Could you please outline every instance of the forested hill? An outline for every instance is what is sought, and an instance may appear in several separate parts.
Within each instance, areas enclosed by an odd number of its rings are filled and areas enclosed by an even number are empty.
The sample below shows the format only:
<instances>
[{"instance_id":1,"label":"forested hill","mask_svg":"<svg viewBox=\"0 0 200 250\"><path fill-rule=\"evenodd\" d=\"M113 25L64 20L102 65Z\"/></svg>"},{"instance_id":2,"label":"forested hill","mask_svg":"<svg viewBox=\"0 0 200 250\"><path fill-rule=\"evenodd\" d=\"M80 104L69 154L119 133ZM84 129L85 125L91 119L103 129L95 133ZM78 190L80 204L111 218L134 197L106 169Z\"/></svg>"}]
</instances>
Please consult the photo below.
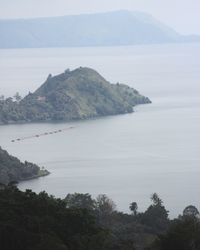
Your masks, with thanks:
<instances>
[{"instance_id":1,"label":"forested hill","mask_svg":"<svg viewBox=\"0 0 200 250\"><path fill-rule=\"evenodd\" d=\"M192 42L200 41L200 36L184 36L178 33L174 30L166 25L160 22L150 15L142 12L121 10L122 11L116 11L104 13L73 15L58 17L51 17L30 19L0 20L0 32L1 36L0 43L0 48L21 48L48 47L93 46L116 46L125 45L144 44L167 43Z\"/></svg>"},{"instance_id":2,"label":"forested hill","mask_svg":"<svg viewBox=\"0 0 200 250\"><path fill-rule=\"evenodd\" d=\"M17 182L34 178L47 175L49 173L47 170L43 170L41 169L36 165L32 163L27 162L23 163L18 159L17 158L10 155L4 150L0 147L0 183L3 184L8 184L12 182Z\"/></svg>"},{"instance_id":3,"label":"forested hill","mask_svg":"<svg viewBox=\"0 0 200 250\"><path fill-rule=\"evenodd\" d=\"M0 100L0 123L32 122L43 121L65 121L85 119L102 116L121 114L129 113L133 112L133 106L140 104L150 103L150 100L146 97L142 96L138 91L123 84L112 84L107 81L98 73L93 69L81 67L72 71L68 70L63 73L53 77L50 75L42 86L33 93L29 93L26 97L22 99L18 98L14 101L10 98Z\"/></svg>"}]
</instances>

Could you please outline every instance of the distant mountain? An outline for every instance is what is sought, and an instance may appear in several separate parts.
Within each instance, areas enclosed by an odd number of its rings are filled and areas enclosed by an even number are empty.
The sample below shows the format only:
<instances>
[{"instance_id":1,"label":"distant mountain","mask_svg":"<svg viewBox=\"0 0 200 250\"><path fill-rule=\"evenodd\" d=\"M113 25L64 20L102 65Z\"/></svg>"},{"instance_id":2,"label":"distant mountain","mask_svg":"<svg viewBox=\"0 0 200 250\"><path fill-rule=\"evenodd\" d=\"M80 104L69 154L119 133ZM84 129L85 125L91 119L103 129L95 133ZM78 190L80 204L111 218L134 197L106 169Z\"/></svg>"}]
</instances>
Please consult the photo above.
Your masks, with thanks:
<instances>
[{"instance_id":1,"label":"distant mountain","mask_svg":"<svg viewBox=\"0 0 200 250\"><path fill-rule=\"evenodd\" d=\"M0 20L0 32L1 36L0 43L0 48L22 48L45 47L58 47L81 46L111 46L124 45L143 44L166 43L189 42L200 42L200 36L182 36L171 28L158 21L148 14L140 12L131 12L123 10L125 11L119 11L104 13L75 15L59 17L28 19Z\"/></svg>"},{"instance_id":2,"label":"distant mountain","mask_svg":"<svg viewBox=\"0 0 200 250\"><path fill-rule=\"evenodd\" d=\"M73 71L67 70L61 74L53 77L50 75L42 86L33 93L31 93L19 102L11 100L13 98L9 98L0 101L0 123L32 122L39 121L52 121L63 120L68 121L72 120L85 119L94 117L129 113L133 112L133 106L140 104L150 103L150 100L146 97L140 95L138 91L123 84L112 84L107 81L93 69L81 67Z\"/></svg>"},{"instance_id":3,"label":"distant mountain","mask_svg":"<svg viewBox=\"0 0 200 250\"><path fill-rule=\"evenodd\" d=\"M4 150L0 147L0 183L3 184L8 184L11 182L18 182L24 180L32 179L35 178L49 174L50 173L46 170L41 170L37 165L27 162L23 163L18 159L17 158L10 155Z\"/></svg>"}]
</instances>

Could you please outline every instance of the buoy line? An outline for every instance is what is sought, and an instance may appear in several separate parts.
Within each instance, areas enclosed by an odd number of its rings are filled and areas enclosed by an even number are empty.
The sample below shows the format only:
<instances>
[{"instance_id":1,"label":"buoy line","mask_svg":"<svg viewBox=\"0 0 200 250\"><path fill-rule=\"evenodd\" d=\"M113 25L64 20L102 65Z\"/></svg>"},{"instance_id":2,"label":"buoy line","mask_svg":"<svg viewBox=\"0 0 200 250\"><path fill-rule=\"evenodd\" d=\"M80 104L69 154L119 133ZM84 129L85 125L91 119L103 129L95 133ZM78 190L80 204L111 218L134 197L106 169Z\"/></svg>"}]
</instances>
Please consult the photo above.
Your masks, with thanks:
<instances>
[{"instance_id":1,"label":"buoy line","mask_svg":"<svg viewBox=\"0 0 200 250\"><path fill-rule=\"evenodd\" d=\"M66 128L52 131L48 132L45 132L40 134L36 134L31 136L23 137L11 140L11 142L16 142L25 140L29 139L38 138L44 136L50 135L63 132L69 130L69 129L73 129L74 127L71 126L71 127Z\"/></svg>"}]
</instances>

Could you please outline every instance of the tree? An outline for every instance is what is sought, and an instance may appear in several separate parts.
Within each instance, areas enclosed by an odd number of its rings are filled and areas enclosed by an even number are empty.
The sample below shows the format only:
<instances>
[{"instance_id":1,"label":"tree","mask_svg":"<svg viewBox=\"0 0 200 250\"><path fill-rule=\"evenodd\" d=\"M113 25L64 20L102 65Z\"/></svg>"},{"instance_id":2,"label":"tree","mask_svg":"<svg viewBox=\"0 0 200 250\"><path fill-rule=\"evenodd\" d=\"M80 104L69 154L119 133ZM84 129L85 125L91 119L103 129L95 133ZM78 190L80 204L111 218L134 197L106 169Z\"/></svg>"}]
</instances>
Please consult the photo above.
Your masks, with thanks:
<instances>
[{"instance_id":1,"label":"tree","mask_svg":"<svg viewBox=\"0 0 200 250\"><path fill-rule=\"evenodd\" d=\"M116 207L115 203L109 198L104 194L101 194L97 196L96 201L95 210L98 221L100 225L106 228L110 228L113 223L113 217L112 215L114 214Z\"/></svg>"},{"instance_id":2,"label":"tree","mask_svg":"<svg viewBox=\"0 0 200 250\"><path fill-rule=\"evenodd\" d=\"M9 97L5 99L6 103L8 104L12 104L13 102L13 98L11 97Z\"/></svg>"},{"instance_id":3,"label":"tree","mask_svg":"<svg viewBox=\"0 0 200 250\"><path fill-rule=\"evenodd\" d=\"M56 199L44 192L37 194L29 190L23 192L14 187L7 187L0 191L0 249L16 250L26 250L28 249L37 250L105 250L110 249L104 245L106 245L110 235L97 225L93 216L88 210L67 208L65 202L60 199Z\"/></svg>"},{"instance_id":4,"label":"tree","mask_svg":"<svg viewBox=\"0 0 200 250\"><path fill-rule=\"evenodd\" d=\"M190 217L199 218L199 213L198 209L194 206L192 205L190 205L186 207L183 211L183 217Z\"/></svg>"},{"instance_id":5,"label":"tree","mask_svg":"<svg viewBox=\"0 0 200 250\"><path fill-rule=\"evenodd\" d=\"M129 207L129 208L132 212L134 215L135 217L137 214L137 212L138 206L136 202L132 202Z\"/></svg>"},{"instance_id":6,"label":"tree","mask_svg":"<svg viewBox=\"0 0 200 250\"><path fill-rule=\"evenodd\" d=\"M84 209L93 210L95 206L95 202L92 198L90 194L86 193L87 194L75 193L73 194L67 194L66 199L65 197L66 206L69 208L79 208Z\"/></svg>"},{"instance_id":7,"label":"tree","mask_svg":"<svg viewBox=\"0 0 200 250\"><path fill-rule=\"evenodd\" d=\"M113 213L115 211L116 207L115 203L109 198L104 194L101 194L97 196L96 201L96 208L100 214L108 214L108 215Z\"/></svg>"},{"instance_id":8,"label":"tree","mask_svg":"<svg viewBox=\"0 0 200 250\"><path fill-rule=\"evenodd\" d=\"M153 204L149 206L147 210L141 215L141 219L140 217L142 223L147 225L151 227L154 231L154 233L160 232L165 232L168 227L169 221L168 216L168 212L163 205L163 202L155 192L151 197L151 202L152 200Z\"/></svg>"},{"instance_id":9,"label":"tree","mask_svg":"<svg viewBox=\"0 0 200 250\"><path fill-rule=\"evenodd\" d=\"M15 98L16 102L20 102L22 98L19 94L18 92L14 95L14 100Z\"/></svg>"},{"instance_id":10,"label":"tree","mask_svg":"<svg viewBox=\"0 0 200 250\"><path fill-rule=\"evenodd\" d=\"M158 239L153 243L152 247L148 248L150 250L199 250L200 248L200 222L194 218L188 217L184 220L174 220L169 229L165 235L158 235Z\"/></svg>"},{"instance_id":11,"label":"tree","mask_svg":"<svg viewBox=\"0 0 200 250\"><path fill-rule=\"evenodd\" d=\"M4 95L1 95L0 97L0 101L4 101L5 99Z\"/></svg>"},{"instance_id":12,"label":"tree","mask_svg":"<svg viewBox=\"0 0 200 250\"><path fill-rule=\"evenodd\" d=\"M151 201L152 201L154 206L159 205L160 207L163 203L163 202L159 197L157 194L158 193L153 193L151 197Z\"/></svg>"}]
</instances>

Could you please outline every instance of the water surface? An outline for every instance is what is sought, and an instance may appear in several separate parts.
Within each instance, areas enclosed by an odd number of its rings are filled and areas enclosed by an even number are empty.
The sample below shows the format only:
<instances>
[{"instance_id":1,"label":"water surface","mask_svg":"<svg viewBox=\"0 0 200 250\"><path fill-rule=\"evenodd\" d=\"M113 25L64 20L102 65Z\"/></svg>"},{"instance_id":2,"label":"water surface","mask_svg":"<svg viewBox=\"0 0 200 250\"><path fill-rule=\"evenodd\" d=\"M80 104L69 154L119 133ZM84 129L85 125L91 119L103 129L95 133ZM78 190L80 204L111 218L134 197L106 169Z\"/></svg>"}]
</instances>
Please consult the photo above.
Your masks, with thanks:
<instances>
[{"instance_id":1,"label":"water surface","mask_svg":"<svg viewBox=\"0 0 200 250\"><path fill-rule=\"evenodd\" d=\"M200 208L200 150L200 82L200 45L156 45L154 46L143 46L104 48L25 49L20 50L0 50L0 94L12 95L18 90L23 96L29 91L33 91L42 84L49 73L57 74L68 68L74 68L80 66L93 67L111 82L122 82L134 87L147 96L154 102L150 105L142 105L135 108L135 113L72 123L53 123L0 126L0 145L14 155L23 160L32 161L48 169L52 174L40 179L23 182L18 186L23 190L29 188L37 192L43 190L60 197L64 197L69 192L89 192L94 196L100 193L105 193L115 201L119 210L128 211L129 203L136 200L142 212L150 203L149 196L156 191L163 199L167 208L172 216L180 214L186 205L193 204ZM76 128L61 133L11 144L12 139L64 128L72 125Z\"/></svg>"}]
</instances>

